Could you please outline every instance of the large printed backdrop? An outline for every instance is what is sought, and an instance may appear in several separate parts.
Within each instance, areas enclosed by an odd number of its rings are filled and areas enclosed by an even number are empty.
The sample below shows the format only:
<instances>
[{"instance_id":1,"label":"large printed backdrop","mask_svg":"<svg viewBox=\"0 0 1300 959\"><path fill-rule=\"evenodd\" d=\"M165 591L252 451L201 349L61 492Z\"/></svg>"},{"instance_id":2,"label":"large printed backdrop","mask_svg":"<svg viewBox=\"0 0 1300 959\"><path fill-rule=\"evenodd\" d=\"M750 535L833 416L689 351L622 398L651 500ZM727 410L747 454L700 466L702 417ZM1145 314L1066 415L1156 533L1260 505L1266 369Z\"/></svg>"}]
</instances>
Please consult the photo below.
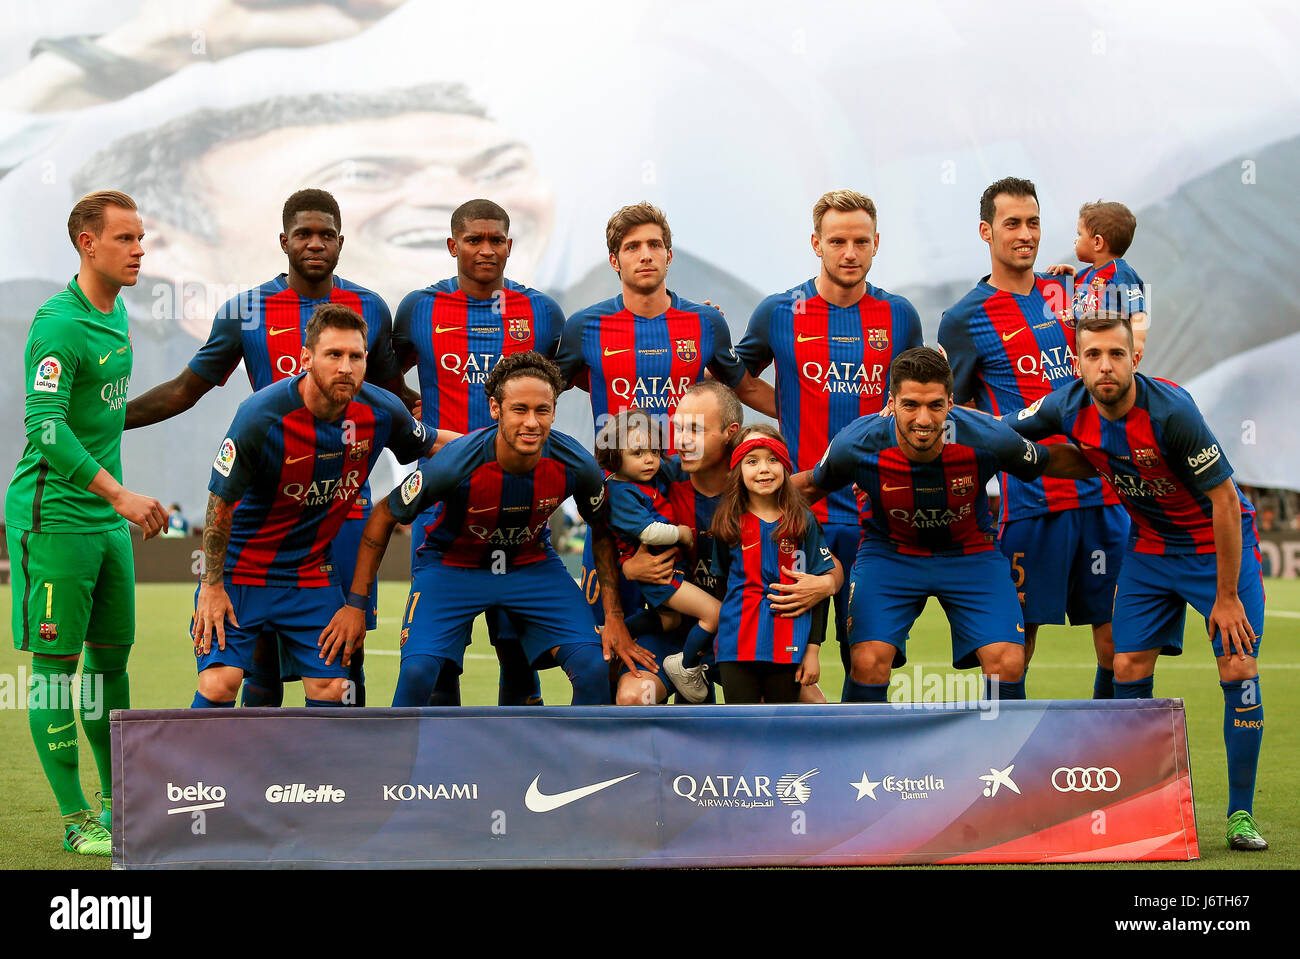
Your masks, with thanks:
<instances>
[{"instance_id":1,"label":"large printed backdrop","mask_svg":"<svg viewBox=\"0 0 1300 959\"><path fill-rule=\"evenodd\" d=\"M808 245L811 203L828 188L854 187L877 199L882 242L870 281L914 300L932 342L941 312L989 270L987 249L977 235L977 198L988 181L1009 174L1037 182L1045 225L1038 266L1069 260L1078 205L1099 196L1128 203L1140 221L1129 259L1146 281L1153 322L1144 370L1189 387L1245 483L1300 488L1300 439L1285 425L1289 371L1300 358L1300 309L1290 274L1300 255L1295 196L1300 195L1300 14L1283 3L1237 3L1229 16L1066 1L1019 11L947 0L903 5L712 4L680 9L650 3L542 5L506 0L488 8L393 0L299 3L288 0L45 4L12 14L0 52L0 323L8 346L0 443L0 472L8 476L23 446L21 347L34 309L77 269L63 225L77 195L110 186L134 194L146 221L145 274L130 295L135 349L134 394L175 375L199 346L221 301L282 271L277 211L290 191L320 185L339 196L346 239L338 274L379 291L389 303L454 271L444 244L450 210L472 195L496 198L513 214L511 277L552 292L569 312L618 291L604 254L603 222L618 205L647 198L665 208L675 233L670 288L723 305L736 338L762 295L795 286L818 269ZM126 483L202 514L210 462L247 384L242 372L184 416L125 439ZM561 403L559 428L590 438L586 397L574 392Z\"/></svg>"}]
</instances>

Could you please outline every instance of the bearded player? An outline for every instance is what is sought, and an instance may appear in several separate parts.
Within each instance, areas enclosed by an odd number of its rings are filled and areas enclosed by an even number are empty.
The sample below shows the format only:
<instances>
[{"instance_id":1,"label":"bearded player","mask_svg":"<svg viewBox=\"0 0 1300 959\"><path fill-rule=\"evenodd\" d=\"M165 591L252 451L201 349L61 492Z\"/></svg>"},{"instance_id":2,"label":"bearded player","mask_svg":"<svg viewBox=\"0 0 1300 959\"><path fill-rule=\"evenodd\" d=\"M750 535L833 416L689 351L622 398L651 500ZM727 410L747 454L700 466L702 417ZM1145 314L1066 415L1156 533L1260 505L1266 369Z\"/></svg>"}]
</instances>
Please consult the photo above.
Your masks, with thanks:
<instances>
[{"instance_id":1,"label":"bearded player","mask_svg":"<svg viewBox=\"0 0 1300 959\"><path fill-rule=\"evenodd\" d=\"M109 711L130 708L127 661L134 638L134 569L128 522L141 526L147 539L166 528L168 514L160 502L122 487L121 440L125 403L133 360L126 309L118 292L138 282L144 231L134 200L118 191L87 194L74 206L68 221L69 237L80 258L79 271L66 288L39 308L30 328L25 353L27 443L5 498L6 536L12 567L12 623L15 648L33 653L28 704L29 727L41 765L63 818L63 849L83 855L110 856L112 792ZM82 728L99 772L103 810L99 819L90 811L80 783L78 738L72 700L73 683L83 646L86 650L80 702Z\"/></svg>"},{"instance_id":2,"label":"bearded player","mask_svg":"<svg viewBox=\"0 0 1300 959\"><path fill-rule=\"evenodd\" d=\"M1132 518L1132 528L1119 578L1112 623L1115 640L1115 691L1117 699L1151 698L1158 656L1181 656L1187 604L1203 614L1225 701L1223 729L1229 778L1227 844L1233 850L1256 851L1268 848L1253 819L1253 799L1264 720L1257 662L1264 624L1264 593L1254 509L1232 480L1232 468L1191 397L1175 384L1135 373L1134 338L1129 316L1114 312L1092 312L1078 322L1077 339L1081 380L1004 419L1028 438L1065 433L1092 467L1111 482Z\"/></svg>"},{"instance_id":3,"label":"bearded player","mask_svg":"<svg viewBox=\"0 0 1300 959\"><path fill-rule=\"evenodd\" d=\"M336 303L353 309L367 322L367 380L404 398L410 408L418 398L403 385L390 344L392 322L387 307L377 294L334 275L344 243L340 210L332 194L317 188L292 193L283 206L280 246L287 259L287 272L225 303L217 313L208 340L179 375L127 403L126 429L150 425L186 411L215 386L224 385L241 360L255 392L298 373L306 326L319 304ZM269 635L259 641L257 656L245 679L242 703L247 706L279 706L284 696L276 638ZM369 507L369 487L361 492L339 534L336 555L346 582L350 580L350 566ZM361 706L366 704L362 656L354 657L347 704ZM372 629L375 623L377 593L367 613Z\"/></svg>"}]
</instances>

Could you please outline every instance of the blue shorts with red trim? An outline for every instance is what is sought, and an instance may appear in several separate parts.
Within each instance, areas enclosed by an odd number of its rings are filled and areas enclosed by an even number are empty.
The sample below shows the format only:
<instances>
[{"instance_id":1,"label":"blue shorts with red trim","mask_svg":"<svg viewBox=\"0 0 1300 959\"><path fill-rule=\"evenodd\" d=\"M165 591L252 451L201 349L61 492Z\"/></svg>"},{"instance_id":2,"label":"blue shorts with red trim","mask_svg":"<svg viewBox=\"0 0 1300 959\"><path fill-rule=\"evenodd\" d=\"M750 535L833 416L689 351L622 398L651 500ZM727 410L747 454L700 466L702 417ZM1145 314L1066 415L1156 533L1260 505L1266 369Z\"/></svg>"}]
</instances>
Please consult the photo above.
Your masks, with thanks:
<instances>
[{"instance_id":1,"label":"blue shorts with red trim","mask_svg":"<svg viewBox=\"0 0 1300 959\"><path fill-rule=\"evenodd\" d=\"M319 655L318 639L333 616L344 604L344 591L337 586L317 587L233 585L228 582L224 585L239 625L225 623L225 650L220 650L215 639L208 654L196 656L198 671L217 665L236 666L247 673L252 670L254 653L259 636L264 632L279 633L281 648L281 669L297 677L323 678L344 677L350 675L338 655L329 666Z\"/></svg>"},{"instance_id":2,"label":"blue shorts with red trim","mask_svg":"<svg viewBox=\"0 0 1300 959\"><path fill-rule=\"evenodd\" d=\"M988 644L1007 642L1024 645L1024 629L1019 603L1008 573L1007 558L994 549L960 556L912 556L900 554L874 540L864 539L850 577L848 626L851 645L868 641L884 641L896 647L893 668L904 665L907 635L931 595L938 598L950 621L953 667L966 668L979 665L977 649Z\"/></svg>"},{"instance_id":3,"label":"blue shorts with red trim","mask_svg":"<svg viewBox=\"0 0 1300 959\"><path fill-rule=\"evenodd\" d=\"M1217 658L1225 653L1220 634L1208 637L1208 618L1217 596L1217 554L1189 554L1155 555L1129 551L1125 557L1116 595L1112 631L1116 654L1159 649L1165 655L1182 655L1186 609L1189 604L1206 619L1207 636ZM1264 626L1265 598L1260 557L1257 547L1245 547L1237 586L1238 595L1256 637L1253 655L1257 656Z\"/></svg>"},{"instance_id":4,"label":"blue shorts with red trim","mask_svg":"<svg viewBox=\"0 0 1300 959\"><path fill-rule=\"evenodd\" d=\"M516 566L501 574L488 569L466 568L430 563L414 570L401 641L402 659L415 655L441 656L462 667L469 629L475 617L492 607L500 607L520 629L519 641L530 664L539 669L555 665L547 654L556 646L577 643L600 644L599 634L580 590L559 558L552 555L538 562Z\"/></svg>"},{"instance_id":5,"label":"blue shorts with red trim","mask_svg":"<svg viewBox=\"0 0 1300 959\"><path fill-rule=\"evenodd\" d=\"M1111 621L1115 590L1129 535L1130 518L1123 506L1115 505L1068 510L1007 522L1001 529L1000 550L1011 562L1011 575L1022 600L1024 621L1033 624L1065 624L1067 614L1072 625L1103 624Z\"/></svg>"}]
</instances>

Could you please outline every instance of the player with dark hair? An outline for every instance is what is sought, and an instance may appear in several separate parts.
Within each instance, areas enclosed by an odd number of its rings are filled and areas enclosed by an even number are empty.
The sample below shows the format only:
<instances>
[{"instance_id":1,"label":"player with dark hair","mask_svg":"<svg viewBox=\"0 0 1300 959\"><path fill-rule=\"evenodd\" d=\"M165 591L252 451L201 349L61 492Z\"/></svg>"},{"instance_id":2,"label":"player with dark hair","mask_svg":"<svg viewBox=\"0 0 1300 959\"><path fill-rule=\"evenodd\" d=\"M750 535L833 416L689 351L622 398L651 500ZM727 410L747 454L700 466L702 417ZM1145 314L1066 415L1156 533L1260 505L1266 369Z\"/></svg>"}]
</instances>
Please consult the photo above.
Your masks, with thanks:
<instances>
[{"instance_id":1,"label":"player with dark hair","mask_svg":"<svg viewBox=\"0 0 1300 959\"><path fill-rule=\"evenodd\" d=\"M513 242L509 235L510 220L506 210L488 199L474 199L460 205L452 214L447 250L457 263L457 275L405 296L398 308L393 330L393 346L403 371L418 365L423 421L431 427L466 433L492 424L488 397L482 387L493 367L502 357L531 350L553 358L565 318L553 298L504 277ZM542 704L538 674L528 665L511 624L495 609L485 615L490 639L500 661L499 705ZM459 704L458 675L445 671L433 705ZM412 564L416 562L431 516L419 516L412 526Z\"/></svg>"},{"instance_id":2,"label":"player with dark hair","mask_svg":"<svg viewBox=\"0 0 1300 959\"><path fill-rule=\"evenodd\" d=\"M343 705L346 669L317 655L321 635L343 598L338 568L331 560L331 547L383 449L388 448L406 462L433 453L450 434L431 435L391 393L365 383L367 326L360 314L343 304L327 303L316 309L302 336L301 373L257 392L242 403L214 461L203 541L204 565L191 628L200 672L193 707L232 707L244 674L252 668L255 644L264 631L284 638L286 665L303 678L307 706ZM361 616L370 601L366 595L349 597Z\"/></svg>"},{"instance_id":3,"label":"player with dark hair","mask_svg":"<svg viewBox=\"0 0 1300 959\"><path fill-rule=\"evenodd\" d=\"M109 711L130 708L127 661L135 637L134 570L128 521L141 526L147 539L167 528L167 512L159 501L122 487L121 442L124 407L134 358L120 289L136 284L143 254L143 226L133 198L119 191L100 191L80 198L68 219L68 234L81 262L75 278L35 313L25 347L25 447L5 497L6 538L12 565L12 627L15 649L33 653L27 705L30 734L63 819L63 848L82 855L110 855L112 792ZM98 819L90 810L81 788L73 686L83 646L86 654L79 702L83 731L98 769L104 810Z\"/></svg>"},{"instance_id":4,"label":"player with dark hair","mask_svg":"<svg viewBox=\"0 0 1300 959\"><path fill-rule=\"evenodd\" d=\"M953 369L955 401L994 415L1026 407L1044 396L1075 381L1074 320L1069 277L1033 272L1041 231L1039 210L1034 183L1009 176L990 185L980 198L980 234L990 249L991 273L943 315L937 337ZM1110 624L1114 590L1129 524L1113 489L1098 479L1024 478L1008 473L1001 475L1001 515L1000 548L1009 560L1024 613L1026 662L1031 656L1040 623L1090 623L1097 663L1093 698L1112 698L1112 645Z\"/></svg>"},{"instance_id":5,"label":"player with dark hair","mask_svg":"<svg viewBox=\"0 0 1300 959\"><path fill-rule=\"evenodd\" d=\"M565 383L554 363L532 350L500 359L484 384L495 424L453 441L375 507L363 535L351 596L362 595L373 581L395 526L439 502L414 571L402 631L402 662L393 706L425 706L441 672L462 670L467 625L489 607L500 606L522 625L520 641L533 667L561 666L572 683L574 705L610 703L608 660L614 652L633 670L637 661L653 669L653 656L630 640L622 626L612 544L608 535L600 536L596 556L605 598L606 626L599 641L575 583L542 533L552 512L570 495L593 529L601 528L606 502L602 471L588 452L573 438L551 430L556 400ZM350 606L338 610L322 638L329 661L340 653L345 663L365 634L364 618Z\"/></svg>"},{"instance_id":6,"label":"player with dark hair","mask_svg":"<svg viewBox=\"0 0 1300 959\"><path fill-rule=\"evenodd\" d=\"M866 278L879 248L876 206L870 198L852 190L836 190L823 195L813 207L812 249L821 261L820 275L788 291L768 296L757 308L736 351L755 377L774 362L776 389L762 383L768 402L754 408L778 419L796 470L812 469L833 437L856 418L881 411L888 395L888 371L892 361L902 350L923 345L919 314L908 300L872 285ZM812 506L830 549L846 570L853 564L861 533L856 496L846 487ZM848 631L845 625L847 590L835 596L835 618L846 682L850 671Z\"/></svg>"},{"instance_id":7,"label":"player with dark hair","mask_svg":"<svg viewBox=\"0 0 1300 959\"><path fill-rule=\"evenodd\" d=\"M1268 848L1252 818L1254 789L1264 722L1257 661L1265 620L1265 600L1254 508L1231 479L1233 470L1191 396L1176 384L1134 373L1133 336L1129 318L1119 312L1095 312L1078 321L1077 336L1081 380L1004 419L1010 426L1029 438L1064 433L1080 450L1076 453L1117 489L1133 521L1115 598L1114 618L1116 699L1151 698L1158 656L1181 655L1187 604L1203 615L1217 664L1225 702L1223 727L1229 778L1227 841L1229 848L1248 851Z\"/></svg>"},{"instance_id":8,"label":"player with dark hair","mask_svg":"<svg viewBox=\"0 0 1300 959\"><path fill-rule=\"evenodd\" d=\"M1067 446L1051 454L991 417L953 405L951 369L940 353L926 347L903 351L891 365L889 416L863 416L837 434L815 469L798 474L794 481L813 501L854 482L870 500L870 513L863 511L863 538L851 575L848 617L852 665L845 701L885 702L891 669L905 664L908 633L930 595L938 598L951 622L954 668L981 666L990 695L995 681L999 699L1024 699L1024 628L1007 561L999 552L984 485L998 470L1009 471L1027 481L1042 475L1049 462L1065 470Z\"/></svg>"},{"instance_id":9,"label":"player with dark hair","mask_svg":"<svg viewBox=\"0 0 1300 959\"><path fill-rule=\"evenodd\" d=\"M324 303L341 304L363 316L367 331L367 376L369 381L403 397L411 407L418 398L404 385L391 348L391 320L387 306L375 293L334 275L344 242L339 206L330 192L306 188L293 193L283 204L280 245L288 260L288 272L225 303L217 313L207 342L176 378L155 387L127 403L126 429L148 426L186 411L215 386L223 385L242 360L254 391L299 373L304 329L317 307ZM279 658L274 636L262 639L256 660L247 672L242 702L247 706L278 706L284 697ZM347 523L339 530L338 561L350 581L350 565L370 503L368 485L357 497ZM363 657L355 657L347 704L365 705ZM377 590L368 613L373 627L377 606Z\"/></svg>"}]
</instances>

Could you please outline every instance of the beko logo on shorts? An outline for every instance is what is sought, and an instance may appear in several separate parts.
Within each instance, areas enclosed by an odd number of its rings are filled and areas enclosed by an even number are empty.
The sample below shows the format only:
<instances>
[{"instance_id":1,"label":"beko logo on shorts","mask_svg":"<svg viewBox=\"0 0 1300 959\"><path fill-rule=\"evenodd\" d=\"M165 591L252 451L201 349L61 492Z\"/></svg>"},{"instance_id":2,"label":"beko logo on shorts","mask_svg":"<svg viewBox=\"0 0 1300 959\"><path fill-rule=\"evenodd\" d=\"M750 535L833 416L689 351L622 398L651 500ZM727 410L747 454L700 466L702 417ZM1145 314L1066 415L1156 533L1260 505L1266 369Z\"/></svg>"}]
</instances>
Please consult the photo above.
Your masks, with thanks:
<instances>
[{"instance_id":1,"label":"beko logo on shorts","mask_svg":"<svg viewBox=\"0 0 1300 959\"><path fill-rule=\"evenodd\" d=\"M266 801L272 803L340 803L346 799L346 791L331 785L321 785L315 788L308 788L305 783L295 783L293 784L268 786L265 792Z\"/></svg>"},{"instance_id":2,"label":"beko logo on shorts","mask_svg":"<svg viewBox=\"0 0 1300 959\"><path fill-rule=\"evenodd\" d=\"M178 806L168 809L168 814L190 812L225 807L226 789L220 785L206 784L200 781L192 785L178 785L168 782L166 786L168 803L187 803L187 805Z\"/></svg>"}]
</instances>

